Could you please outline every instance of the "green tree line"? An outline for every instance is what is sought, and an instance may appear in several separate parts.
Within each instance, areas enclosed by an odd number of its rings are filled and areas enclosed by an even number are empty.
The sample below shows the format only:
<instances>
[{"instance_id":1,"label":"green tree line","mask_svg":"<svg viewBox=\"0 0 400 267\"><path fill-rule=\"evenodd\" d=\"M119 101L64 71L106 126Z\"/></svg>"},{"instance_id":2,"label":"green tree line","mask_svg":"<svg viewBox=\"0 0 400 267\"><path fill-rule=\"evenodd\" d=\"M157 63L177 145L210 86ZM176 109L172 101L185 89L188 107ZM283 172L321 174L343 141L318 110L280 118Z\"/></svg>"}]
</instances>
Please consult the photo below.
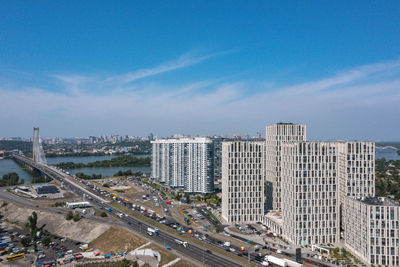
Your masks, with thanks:
<instances>
[{"instance_id":1,"label":"green tree line","mask_svg":"<svg viewBox=\"0 0 400 267\"><path fill-rule=\"evenodd\" d=\"M12 186L22 184L24 184L24 180L23 178L20 182L19 177L19 175L18 174L14 172L9 172L11 173L4 174L0 180L0 187L8 186Z\"/></svg>"},{"instance_id":2,"label":"green tree line","mask_svg":"<svg viewBox=\"0 0 400 267\"><path fill-rule=\"evenodd\" d=\"M121 156L119 157L113 158L109 160L105 160L86 163L62 162L56 165L58 167L64 169L75 169L81 168L104 167L145 167L150 166L151 162L151 157L141 158L129 156Z\"/></svg>"},{"instance_id":3,"label":"green tree line","mask_svg":"<svg viewBox=\"0 0 400 267\"><path fill-rule=\"evenodd\" d=\"M375 167L376 173L375 187L376 195L382 197L393 196L395 200L400 200L400 177L399 173L400 169L400 160L392 160L386 161L386 159L379 159L375 161L376 163Z\"/></svg>"}]
</instances>

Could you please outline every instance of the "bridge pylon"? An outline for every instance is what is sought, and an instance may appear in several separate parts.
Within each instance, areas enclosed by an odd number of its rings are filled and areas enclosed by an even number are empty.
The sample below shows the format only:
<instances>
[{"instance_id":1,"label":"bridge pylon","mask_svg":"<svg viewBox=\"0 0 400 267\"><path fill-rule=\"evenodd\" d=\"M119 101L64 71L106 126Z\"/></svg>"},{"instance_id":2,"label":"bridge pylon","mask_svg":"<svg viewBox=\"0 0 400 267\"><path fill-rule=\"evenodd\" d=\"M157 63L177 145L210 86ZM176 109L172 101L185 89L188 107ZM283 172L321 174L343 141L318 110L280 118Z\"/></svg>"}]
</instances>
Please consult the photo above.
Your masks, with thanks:
<instances>
[{"instance_id":1,"label":"bridge pylon","mask_svg":"<svg viewBox=\"0 0 400 267\"><path fill-rule=\"evenodd\" d=\"M33 136L32 141L33 145L32 152L32 158L34 162L47 163L46 160L41 142L39 134L39 127L34 127L33 130Z\"/></svg>"}]
</instances>

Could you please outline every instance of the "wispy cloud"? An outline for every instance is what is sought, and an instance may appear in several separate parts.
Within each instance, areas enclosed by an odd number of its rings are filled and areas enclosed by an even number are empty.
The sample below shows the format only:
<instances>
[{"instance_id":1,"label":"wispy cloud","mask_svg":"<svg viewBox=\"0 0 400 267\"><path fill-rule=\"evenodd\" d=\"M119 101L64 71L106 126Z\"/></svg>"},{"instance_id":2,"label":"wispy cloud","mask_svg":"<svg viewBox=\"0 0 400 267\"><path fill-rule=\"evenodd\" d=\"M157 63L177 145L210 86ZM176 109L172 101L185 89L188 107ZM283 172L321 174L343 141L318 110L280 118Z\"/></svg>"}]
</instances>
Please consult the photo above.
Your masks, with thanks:
<instances>
[{"instance_id":1,"label":"wispy cloud","mask_svg":"<svg viewBox=\"0 0 400 267\"><path fill-rule=\"evenodd\" d=\"M149 77L163 73L172 71L188 67L197 64L206 60L221 54L225 52L206 55L198 56L193 52L189 52L172 61L164 63L153 68L143 69L131 72L126 73L121 75L117 75L111 76L105 79L104 82L109 83L127 84L144 78Z\"/></svg>"},{"instance_id":2,"label":"wispy cloud","mask_svg":"<svg viewBox=\"0 0 400 267\"><path fill-rule=\"evenodd\" d=\"M18 133L25 126L39 125L53 135L67 136L112 133L145 134L151 132L161 135L176 133L202 134L239 132L254 133L264 128L265 124L280 121L290 121L307 123L311 129L311 137L367 139L395 139L400 131L398 120L400 116L400 60L367 65L341 72L335 75L318 80L282 87L272 81L249 82L245 80L192 81L184 85L138 82L142 78L195 64L212 56L194 58L186 57L154 68L110 77L95 75L89 77L62 75L57 76L69 93L54 92L39 87L16 90L8 84L0 87L0 98L3 104L0 108L0 125L5 126L2 135L12 135L18 128ZM99 94L93 87L104 87L108 89L105 93ZM260 88L257 92L251 89L255 87Z\"/></svg>"}]
</instances>

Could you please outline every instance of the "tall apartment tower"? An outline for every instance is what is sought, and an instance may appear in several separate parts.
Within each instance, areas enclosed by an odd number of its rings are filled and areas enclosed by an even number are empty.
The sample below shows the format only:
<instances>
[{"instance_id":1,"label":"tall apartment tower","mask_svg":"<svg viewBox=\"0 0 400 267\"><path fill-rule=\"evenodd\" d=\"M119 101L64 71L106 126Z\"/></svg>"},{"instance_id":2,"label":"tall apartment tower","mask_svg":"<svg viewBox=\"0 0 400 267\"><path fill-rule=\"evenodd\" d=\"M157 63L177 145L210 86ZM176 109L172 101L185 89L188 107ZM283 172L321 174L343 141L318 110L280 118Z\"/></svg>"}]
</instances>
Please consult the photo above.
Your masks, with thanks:
<instances>
[{"instance_id":1,"label":"tall apartment tower","mask_svg":"<svg viewBox=\"0 0 400 267\"><path fill-rule=\"evenodd\" d=\"M306 141L306 126L304 125L289 123L279 123L266 126L266 197L266 210L281 210L281 161L281 156L282 144L295 141Z\"/></svg>"},{"instance_id":2,"label":"tall apartment tower","mask_svg":"<svg viewBox=\"0 0 400 267\"><path fill-rule=\"evenodd\" d=\"M282 226L283 236L291 242L298 245L338 243L340 236L339 200L340 196L339 187L340 180L345 176L345 162L346 158L345 143L341 142L298 142L282 144L281 165L282 169L281 173L282 181L282 216L284 222Z\"/></svg>"},{"instance_id":3,"label":"tall apartment tower","mask_svg":"<svg viewBox=\"0 0 400 267\"><path fill-rule=\"evenodd\" d=\"M264 213L265 194L264 187L264 156L265 158L264 142L248 141L230 141L222 143L222 216L229 224L240 223L254 223L262 221Z\"/></svg>"},{"instance_id":4,"label":"tall apartment tower","mask_svg":"<svg viewBox=\"0 0 400 267\"><path fill-rule=\"evenodd\" d=\"M175 188L181 188L188 193L212 193L214 190L213 148L212 141L208 138L200 138L163 139L152 141L153 150L152 151L152 177Z\"/></svg>"}]
</instances>

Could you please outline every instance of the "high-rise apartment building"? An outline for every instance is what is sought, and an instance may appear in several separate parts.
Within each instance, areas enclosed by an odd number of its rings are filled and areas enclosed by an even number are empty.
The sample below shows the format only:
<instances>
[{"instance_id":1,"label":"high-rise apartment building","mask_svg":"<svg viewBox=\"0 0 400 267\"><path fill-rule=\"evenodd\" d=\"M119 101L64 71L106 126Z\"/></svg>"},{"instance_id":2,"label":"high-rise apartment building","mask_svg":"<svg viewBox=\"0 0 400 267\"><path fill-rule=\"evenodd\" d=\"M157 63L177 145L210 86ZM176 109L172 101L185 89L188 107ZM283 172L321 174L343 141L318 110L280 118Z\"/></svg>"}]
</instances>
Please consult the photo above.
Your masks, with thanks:
<instances>
[{"instance_id":1,"label":"high-rise apartment building","mask_svg":"<svg viewBox=\"0 0 400 267\"><path fill-rule=\"evenodd\" d=\"M253 223L261 221L264 214L265 191L264 188L264 158L265 154L264 147L264 142L250 141L231 141L229 142L223 142L222 147L222 217L229 223Z\"/></svg>"},{"instance_id":2,"label":"high-rise apartment building","mask_svg":"<svg viewBox=\"0 0 400 267\"><path fill-rule=\"evenodd\" d=\"M320 244L337 243L340 237L339 204L340 195L339 186L340 179L343 179L345 172L345 162L346 158L345 143L337 142L296 142L282 144L281 156L282 198L282 210L283 224L282 228L283 236L293 243L299 245Z\"/></svg>"},{"instance_id":3,"label":"high-rise apartment building","mask_svg":"<svg viewBox=\"0 0 400 267\"><path fill-rule=\"evenodd\" d=\"M152 177L157 179L158 180L163 183L169 183L170 171L170 145L169 143L162 140L152 141Z\"/></svg>"},{"instance_id":4,"label":"high-rise apartment building","mask_svg":"<svg viewBox=\"0 0 400 267\"><path fill-rule=\"evenodd\" d=\"M222 176L222 143L228 139L226 138L219 137L211 139L213 140L213 152L214 160L213 164L214 170L214 177L220 179Z\"/></svg>"},{"instance_id":5,"label":"high-rise apartment building","mask_svg":"<svg viewBox=\"0 0 400 267\"><path fill-rule=\"evenodd\" d=\"M192 193L212 193L214 189L213 185L214 181L213 164L213 148L212 141L208 138L200 138L163 139L152 141L153 150L152 151L152 177L175 188L183 188L185 192Z\"/></svg>"},{"instance_id":6,"label":"high-rise apartment building","mask_svg":"<svg viewBox=\"0 0 400 267\"><path fill-rule=\"evenodd\" d=\"M399 266L400 247L399 243L400 235L399 230L400 212L400 208L398 204L386 198L367 197L363 198L346 197L343 210L344 239L345 245L351 252L366 262L378 266Z\"/></svg>"},{"instance_id":7,"label":"high-rise apartment building","mask_svg":"<svg viewBox=\"0 0 400 267\"><path fill-rule=\"evenodd\" d=\"M282 144L287 142L306 141L306 126L304 125L289 123L279 123L266 126L266 210L281 210L281 156Z\"/></svg>"}]
</instances>

